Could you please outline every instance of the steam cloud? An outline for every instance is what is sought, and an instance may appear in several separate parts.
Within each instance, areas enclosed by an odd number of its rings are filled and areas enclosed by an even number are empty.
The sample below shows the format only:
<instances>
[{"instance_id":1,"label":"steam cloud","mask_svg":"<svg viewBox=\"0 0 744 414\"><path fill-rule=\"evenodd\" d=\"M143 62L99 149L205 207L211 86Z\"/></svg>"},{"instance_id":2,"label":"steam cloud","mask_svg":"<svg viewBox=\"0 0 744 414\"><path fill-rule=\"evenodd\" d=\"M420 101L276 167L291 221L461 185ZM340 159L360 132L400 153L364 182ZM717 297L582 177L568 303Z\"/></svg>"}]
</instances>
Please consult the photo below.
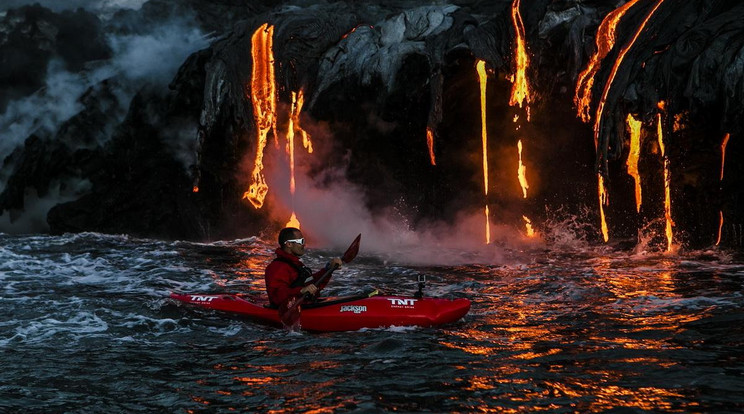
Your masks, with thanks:
<instances>
[{"instance_id":1,"label":"steam cloud","mask_svg":"<svg viewBox=\"0 0 744 414\"><path fill-rule=\"evenodd\" d=\"M61 60L53 59L48 63L45 87L31 95L9 102L4 113L0 113L0 161L4 159L17 148L21 146L32 133L51 139L62 124L82 110L80 98L89 88L109 78L116 78L118 87L114 90L119 102L119 108L114 109L119 116L119 120L123 119L130 102L137 90L147 83L164 91L180 66L191 53L208 46L210 40L192 20L180 17L167 22L159 22L157 26L139 28L136 34L107 33L106 40L113 54L112 58L106 61L90 62L84 71L77 73L69 72ZM45 213L57 203L75 200L73 194L82 195L80 191L64 194L51 188L48 195L37 202L33 196L26 198L33 206L26 205L26 217L5 215L0 216L0 232L46 231ZM84 0L60 2L55 0L38 1L10 0L0 6L0 16L8 9L35 3L39 3L56 11L81 7L96 13L105 20L113 11L123 8L139 9L146 0ZM193 140L196 132L179 130L169 132L166 142L176 159L181 160L186 168L193 160ZM4 190L10 165L6 165L0 179L0 191ZM88 187L71 186L84 189Z\"/></svg>"},{"instance_id":2,"label":"steam cloud","mask_svg":"<svg viewBox=\"0 0 744 414\"><path fill-rule=\"evenodd\" d=\"M39 4L56 12L64 10L73 10L81 8L97 13L106 15L120 9L138 9L148 0L67 0L63 1L57 0L4 0L2 5L0 5L0 12L15 8L33 4Z\"/></svg>"},{"instance_id":3,"label":"steam cloud","mask_svg":"<svg viewBox=\"0 0 744 414\"><path fill-rule=\"evenodd\" d=\"M334 153L331 144L330 132L316 125L302 125L312 133L314 153L308 154L295 142L295 167L296 191L293 202L289 189L289 169L288 158L284 152L285 142L280 132L280 149L268 144L266 151L266 178L270 188L268 197L273 219L283 225L289 219L293 208L300 222L304 233L314 247L344 249L357 233L363 233L363 252L384 257L393 262L420 265L455 265L469 263L497 264L505 262L504 248L523 248L541 244L541 240L527 240L514 228L506 226L492 226L491 231L496 242L490 245L484 245L484 217L482 211L462 211L453 224L434 222L427 225L418 222L414 231L404 213L395 209L372 213L365 204L365 196L359 188L347 180L342 169L326 169L319 175L311 176L309 172L314 162L332 157L343 157L343 154Z\"/></svg>"}]
</instances>

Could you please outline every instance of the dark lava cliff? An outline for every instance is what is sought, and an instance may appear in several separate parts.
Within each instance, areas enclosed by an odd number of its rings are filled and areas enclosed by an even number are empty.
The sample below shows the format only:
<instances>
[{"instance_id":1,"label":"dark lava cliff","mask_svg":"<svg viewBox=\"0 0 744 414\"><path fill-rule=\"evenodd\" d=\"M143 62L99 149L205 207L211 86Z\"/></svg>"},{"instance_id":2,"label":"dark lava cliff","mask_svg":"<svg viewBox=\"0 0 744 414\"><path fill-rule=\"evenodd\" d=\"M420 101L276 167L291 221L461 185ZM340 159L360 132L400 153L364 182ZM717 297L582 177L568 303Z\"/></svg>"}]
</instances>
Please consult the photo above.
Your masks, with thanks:
<instances>
[{"instance_id":1,"label":"dark lava cliff","mask_svg":"<svg viewBox=\"0 0 744 414\"><path fill-rule=\"evenodd\" d=\"M169 238L206 239L247 236L281 225L271 213L283 199L269 196L260 210L241 197L249 186L256 153L256 123L251 95L251 36L264 23L272 24L278 109L287 113L292 93L303 89L306 101L302 116L304 127L317 136L315 157L307 157L304 171L316 187L335 177L360 190L361 201L372 213L396 210L414 228L434 222L453 222L462 211L480 211L487 202L493 222L521 228L524 215L539 229L568 216L580 218L585 237L601 242L597 174L603 177L610 199L603 207L611 240L632 240L649 231L663 245L665 159L670 181L671 210L676 242L694 248L716 244L721 220L721 245L742 247L742 146L744 90L744 5L732 0L530 1L519 6L530 63L525 74L533 93L529 109L509 104L516 59L513 1L386 2L266 1L171 2L150 0L140 10L121 10L106 18L84 10L54 12L35 5L6 11L0 20L0 104L3 133L0 206L5 230L96 231ZM615 29L615 45L605 53L594 76L588 122L582 122L574 97L579 77L595 53L600 23L624 4L629 7ZM629 114L642 121L639 171L644 185L641 209L636 209L633 180L626 169L630 140L625 121ZM480 90L475 65L484 60L488 73L486 108L490 170L488 196L483 191ZM60 99L51 80L53 75L79 76L68 111L51 118L44 104ZM171 45L135 66L137 53L172 39L187 38L198 33L182 50ZM517 142L522 140L530 190L525 199L517 179ZM288 117L279 115L277 133L282 140ZM727 137L725 171L721 174L723 137ZM664 156L656 136L662 123ZM128 40L156 39L126 48ZM433 135L432 154L427 146L427 127ZM267 172L279 156L266 156Z\"/></svg>"}]
</instances>

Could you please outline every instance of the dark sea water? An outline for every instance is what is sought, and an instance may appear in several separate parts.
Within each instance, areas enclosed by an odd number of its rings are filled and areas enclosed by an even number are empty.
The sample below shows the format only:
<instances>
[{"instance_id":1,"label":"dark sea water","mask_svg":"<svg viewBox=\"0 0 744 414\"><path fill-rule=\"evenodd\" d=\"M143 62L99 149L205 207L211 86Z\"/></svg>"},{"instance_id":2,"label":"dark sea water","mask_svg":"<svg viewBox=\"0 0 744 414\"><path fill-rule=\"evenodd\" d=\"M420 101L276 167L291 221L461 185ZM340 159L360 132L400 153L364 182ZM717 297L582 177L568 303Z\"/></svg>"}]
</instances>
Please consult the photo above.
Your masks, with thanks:
<instances>
[{"instance_id":1,"label":"dark sea water","mask_svg":"<svg viewBox=\"0 0 744 414\"><path fill-rule=\"evenodd\" d=\"M165 298L172 291L196 293L229 292L260 293L263 289L263 269L273 256L273 246L255 238L207 244L147 240L92 234L58 236L0 236L0 412L16 413L263 412L590 412L744 412L744 264L718 251L667 254L616 252L608 248L552 249L504 252L502 262L490 265L408 266L362 251L355 261L336 273L326 293L347 294L374 286L388 293L413 294L419 274L428 277L427 296L468 297L474 302L470 313L458 323L438 328L389 328L325 334L290 332L219 314L179 306ZM316 269L338 251L311 250L304 261Z\"/></svg>"}]
</instances>

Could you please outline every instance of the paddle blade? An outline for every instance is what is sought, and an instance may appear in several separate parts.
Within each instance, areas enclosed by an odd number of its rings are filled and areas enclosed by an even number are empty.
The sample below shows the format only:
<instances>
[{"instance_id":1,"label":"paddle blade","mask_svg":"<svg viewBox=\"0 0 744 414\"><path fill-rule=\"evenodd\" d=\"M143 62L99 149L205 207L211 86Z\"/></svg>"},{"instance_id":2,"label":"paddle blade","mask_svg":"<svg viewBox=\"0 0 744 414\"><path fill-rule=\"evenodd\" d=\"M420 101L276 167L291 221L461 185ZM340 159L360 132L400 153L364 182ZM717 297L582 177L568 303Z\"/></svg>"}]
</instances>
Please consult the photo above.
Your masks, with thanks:
<instances>
[{"instance_id":1,"label":"paddle blade","mask_svg":"<svg viewBox=\"0 0 744 414\"><path fill-rule=\"evenodd\" d=\"M352 261L357 255L359 251L361 235L360 233L351 244L347 250L341 258L344 263L348 263Z\"/></svg>"},{"instance_id":2,"label":"paddle blade","mask_svg":"<svg viewBox=\"0 0 744 414\"><path fill-rule=\"evenodd\" d=\"M285 329L296 330L299 326L301 311L301 305L304 301L304 297L300 296L288 300L284 305L280 306L279 311L280 320Z\"/></svg>"}]
</instances>

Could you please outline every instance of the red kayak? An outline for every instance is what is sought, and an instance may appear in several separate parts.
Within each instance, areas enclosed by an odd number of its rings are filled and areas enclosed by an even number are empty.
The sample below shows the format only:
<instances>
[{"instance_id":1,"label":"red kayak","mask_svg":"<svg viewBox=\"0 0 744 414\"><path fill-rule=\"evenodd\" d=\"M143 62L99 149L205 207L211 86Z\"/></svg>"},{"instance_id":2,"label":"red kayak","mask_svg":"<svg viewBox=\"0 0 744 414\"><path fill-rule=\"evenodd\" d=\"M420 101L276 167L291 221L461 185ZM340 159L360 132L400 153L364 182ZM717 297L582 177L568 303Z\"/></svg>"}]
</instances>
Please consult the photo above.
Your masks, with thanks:
<instances>
[{"instance_id":1,"label":"red kayak","mask_svg":"<svg viewBox=\"0 0 744 414\"><path fill-rule=\"evenodd\" d=\"M323 332L358 330L364 328L375 328L395 326L409 326L430 327L449 323L459 320L469 311L471 304L469 300L462 298L456 299L422 298L395 296L368 296L322 298L313 303L303 304L300 319L300 325L303 330ZM258 299L248 296L225 294L181 294L171 293L170 298L206 309L222 311L247 317L262 323L281 326L277 309L269 308L266 299Z\"/></svg>"}]
</instances>

